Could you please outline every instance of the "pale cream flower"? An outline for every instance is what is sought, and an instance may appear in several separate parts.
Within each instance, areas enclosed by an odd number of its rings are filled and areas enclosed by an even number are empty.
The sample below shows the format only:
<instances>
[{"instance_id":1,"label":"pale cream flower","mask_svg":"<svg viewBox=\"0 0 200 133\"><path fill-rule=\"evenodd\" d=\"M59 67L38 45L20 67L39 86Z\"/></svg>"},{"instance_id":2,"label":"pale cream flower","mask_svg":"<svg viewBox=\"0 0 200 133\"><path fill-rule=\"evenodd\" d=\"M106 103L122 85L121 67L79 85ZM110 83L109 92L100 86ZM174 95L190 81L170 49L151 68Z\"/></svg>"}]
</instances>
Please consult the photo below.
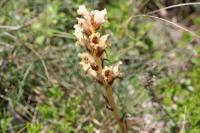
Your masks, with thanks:
<instances>
[{"instance_id":1,"label":"pale cream flower","mask_svg":"<svg viewBox=\"0 0 200 133\"><path fill-rule=\"evenodd\" d=\"M82 67L86 75L89 75L95 78L97 78L97 74L96 71L95 71L91 68L90 64L86 64L86 63L82 61L78 64L82 65Z\"/></svg>"},{"instance_id":2,"label":"pale cream flower","mask_svg":"<svg viewBox=\"0 0 200 133\"><path fill-rule=\"evenodd\" d=\"M81 5L81 7L80 5L77 11L77 14L83 16L84 17L88 17L90 14L88 10L86 9L85 5Z\"/></svg>"},{"instance_id":3,"label":"pale cream flower","mask_svg":"<svg viewBox=\"0 0 200 133\"><path fill-rule=\"evenodd\" d=\"M80 5L77 11L77 13L83 17L84 17L84 19L82 18L78 18L78 22L81 26L82 27L84 32L89 35L91 34L89 33L94 33L98 28L99 30L100 25L106 21L107 21L107 13L106 9L99 11L100 10L95 10L90 12L86 9L85 5L81 5L81 7Z\"/></svg>"},{"instance_id":4,"label":"pale cream flower","mask_svg":"<svg viewBox=\"0 0 200 133\"><path fill-rule=\"evenodd\" d=\"M75 30L74 34L76 37L77 38L82 38L83 34L83 29L79 26L81 25L75 24L77 25L74 25Z\"/></svg>"},{"instance_id":5,"label":"pale cream flower","mask_svg":"<svg viewBox=\"0 0 200 133\"><path fill-rule=\"evenodd\" d=\"M82 32L89 36L91 33L90 24L88 23L86 19L81 18L77 18L78 22L78 25L82 28Z\"/></svg>"},{"instance_id":6,"label":"pale cream flower","mask_svg":"<svg viewBox=\"0 0 200 133\"><path fill-rule=\"evenodd\" d=\"M112 69L114 74L114 77L121 77L123 75L120 71L120 68L122 64L121 60L120 62L119 62L115 65L114 65Z\"/></svg>"},{"instance_id":7,"label":"pale cream flower","mask_svg":"<svg viewBox=\"0 0 200 133\"><path fill-rule=\"evenodd\" d=\"M96 33L91 34L90 38L89 36L90 40L90 41L93 45L101 47L103 49L107 48L108 46L108 40L109 34L104 35L100 37L100 33L96 32Z\"/></svg>"},{"instance_id":8,"label":"pale cream flower","mask_svg":"<svg viewBox=\"0 0 200 133\"><path fill-rule=\"evenodd\" d=\"M82 60L85 64L89 64L89 65L93 70L97 71L99 67L96 63L93 57L93 56L88 53L84 53L77 55L82 58Z\"/></svg>"},{"instance_id":9,"label":"pale cream flower","mask_svg":"<svg viewBox=\"0 0 200 133\"><path fill-rule=\"evenodd\" d=\"M85 53L78 54L78 55L82 60L83 62L87 64L91 64L95 62L93 58L90 54L85 52Z\"/></svg>"},{"instance_id":10,"label":"pale cream flower","mask_svg":"<svg viewBox=\"0 0 200 133\"><path fill-rule=\"evenodd\" d=\"M87 64L83 61L82 60L79 64L81 65L84 71L85 72L86 72L91 68L89 64Z\"/></svg>"},{"instance_id":11,"label":"pale cream flower","mask_svg":"<svg viewBox=\"0 0 200 133\"><path fill-rule=\"evenodd\" d=\"M114 75L112 69L112 67L109 67L105 66L105 67L102 71L103 80L107 83L105 84L112 84L114 79Z\"/></svg>"},{"instance_id":12,"label":"pale cream flower","mask_svg":"<svg viewBox=\"0 0 200 133\"><path fill-rule=\"evenodd\" d=\"M108 47L108 40L109 34L105 35L104 35L100 37L100 33L96 32L98 33L94 33L89 37L90 39L91 44L94 48L97 47L102 47L100 48L104 49Z\"/></svg>"},{"instance_id":13,"label":"pale cream flower","mask_svg":"<svg viewBox=\"0 0 200 133\"><path fill-rule=\"evenodd\" d=\"M107 21L107 10L105 9L100 11L99 10L95 10L90 14L92 14L94 18L94 22L97 24L101 24Z\"/></svg>"},{"instance_id":14,"label":"pale cream flower","mask_svg":"<svg viewBox=\"0 0 200 133\"><path fill-rule=\"evenodd\" d=\"M99 46L103 49L107 48L109 46L108 41L109 34L108 34L101 36L100 41L100 42Z\"/></svg>"},{"instance_id":15,"label":"pale cream flower","mask_svg":"<svg viewBox=\"0 0 200 133\"><path fill-rule=\"evenodd\" d=\"M107 43L108 39L108 36L110 35L104 35L100 37L100 33L96 32L98 33L94 33L89 37L90 39L90 44L92 48L93 53L98 57L101 57L103 54L105 50L108 46L108 41Z\"/></svg>"},{"instance_id":16,"label":"pale cream flower","mask_svg":"<svg viewBox=\"0 0 200 133\"><path fill-rule=\"evenodd\" d=\"M120 65L122 64L121 60L119 63L113 66L107 67L106 65L102 72L102 74L104 81L108 84L112 84L114 80L114 79L118 78L122 76L122 73L120 71Z\"/></svg>"},{"instance_id":17,"label":"pale cream flower","mask_svg":"<svg viewBox=\"0 0 200 133\"><path fill-rule=\"evenodd\" d=\"M77 56L81 57L82 61L81 60L80 65L82 65L83 69L85 72L85 73L90 75L96 78L97 75L95 70L93 70L94 68L93 67L95 63L95 62L92 56L88 53L84 53L80 54Z\"/></svg>"},{"instance_id":18,"label":"pale cream flower","mask_svg":"<svg viewBox=\"0 0 200 133\"><path fill-rule=\"evenodd\" d=\"M79 26L81 25L76 24L75 26L74 24L75 32L74 30L74 35L75 35L77 39L77 43L75 44L79 44L84 46L88 49L90 49L89 46L89 42L90 44L89 39L83 32L83 29Z\"/></svg>"},{"instance_id":19,"label":"pale cream flower","mask_svg":"<svg viewBox=\"0 0 200 133\"><path fill-rule=\"evenodd\" d=\"M95 10L91 12L90 12L86 9L85 5L81 5L81 7L80 5L77 11L77 14L82 16L88 20L89 20L90 17L93 16L93 19L95 23L100 24L105 23L103 22L107 21L107 15L106 17L107 13L107 10L106 9L99 11L100 10Z\"/></svg>"},{"instance_id":20,"label":"pale cream flower","mask_svg":"<svg viewBox=\"0 0 200 133\"><path fill-rule=\"evenodd\" d=\"M101 11L97 10L92 11L90 14L91 17L90 22L93 28L93 30L98 30L99 29L101 24L107 21L107 15L106 17L107 13L106 9L105 9Z\"/></svg>"}]
</instances>

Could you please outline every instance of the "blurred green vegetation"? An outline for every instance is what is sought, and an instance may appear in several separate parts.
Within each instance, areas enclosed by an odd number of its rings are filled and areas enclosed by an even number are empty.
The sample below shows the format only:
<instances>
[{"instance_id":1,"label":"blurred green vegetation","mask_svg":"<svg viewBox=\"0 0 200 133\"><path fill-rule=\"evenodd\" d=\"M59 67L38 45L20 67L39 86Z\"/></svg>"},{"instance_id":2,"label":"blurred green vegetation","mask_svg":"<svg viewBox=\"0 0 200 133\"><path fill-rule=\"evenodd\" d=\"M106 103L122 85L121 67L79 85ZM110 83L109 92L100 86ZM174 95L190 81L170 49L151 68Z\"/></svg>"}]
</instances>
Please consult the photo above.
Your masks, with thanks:
<instances>
[{"instance_id":1,"label":"blurred green vegetation","mask_svg":"<svg viewBox=\"0 0 200 133\"><path fill-rule=\"evenodd\" d=\"M200 133L200 127L200 54L199 39L165 22L159 20L146 17L137 17L130 20L130 17L139 14L146 14L151 11L171 5L186 2L183 0L143 0L139 1L135 0L53 0L1 0L0 3L0 112L0 132L5 133L19 133L23 132L34 133L44 132L47 133L67 133L84 132L88 133L99 132L117 132L118 127L111 114L105 107L105 102L103 96L103 89L94 81L86 76L79 65L79 59L77 55L83 50L75 46L75 39L73 35L73 25L77 23L76 18L77 16L76 11L79 5L84 4L90 9L107 9L109 23L105 24L100 31L111 35L110 40L111 46L110 50L106 51L108 58L107 65L117 62L119 60L123 60L123 66L124 76L122 80L118 80L114 85L117 102L122 113L126 114L125 117L129 126L130 132L145 132L156 131L165 132ZM198 5L193 5L167 10L163 13L152 14L164 18L179 24L196 33L200 33L200 19L199 15L200 11ZM146 114L151 115L154 119L146 118ZM146 122L149 120L151 124Z\"/></svg>"}]
</instances>

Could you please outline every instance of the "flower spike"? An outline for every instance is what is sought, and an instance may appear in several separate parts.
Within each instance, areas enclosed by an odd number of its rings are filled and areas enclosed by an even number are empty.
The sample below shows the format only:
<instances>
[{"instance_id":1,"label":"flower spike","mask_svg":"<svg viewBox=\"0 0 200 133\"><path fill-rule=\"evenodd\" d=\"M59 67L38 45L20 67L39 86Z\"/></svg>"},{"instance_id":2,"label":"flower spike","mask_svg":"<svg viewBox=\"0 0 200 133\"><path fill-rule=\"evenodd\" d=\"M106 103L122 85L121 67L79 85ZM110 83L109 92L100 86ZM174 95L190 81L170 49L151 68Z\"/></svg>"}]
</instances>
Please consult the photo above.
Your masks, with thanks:
<instances>
[{"instance_id":1,"label":"flower spike","mask_svg":"<svg viewBox=\"0 0 200 133\"><path fill-rule=\"evenodd\" d=\"M96 10L89 12L84 5L82 5L78 7L77 14L81 16L77 18L78 22L79 23L74 26L75 30L74 34L77 39L77 43L79 44L87 50L86 52L79 54L79 56L81 59L80 65L81 65L86 75L90 76L92 77L102 85L104 86L106 92L110 110L112 110L113 113L116 119L120 126L121 130L122 133L126 133L126 126L124 121L122 120L120 115L117 110L112 93L112 89L111 87L115 79L120 77L123 75L120 71L120 66L122 65L122 61L117 64L112 66L104 66L104 63L106 55L105 50L110 46L108 42L108 38L109 36L108 34L104 35L101 35L98 31L98 30L101 26L103 23L107 22L107 13L106 9L100 11Z\"/></svg>"}]
</instances>

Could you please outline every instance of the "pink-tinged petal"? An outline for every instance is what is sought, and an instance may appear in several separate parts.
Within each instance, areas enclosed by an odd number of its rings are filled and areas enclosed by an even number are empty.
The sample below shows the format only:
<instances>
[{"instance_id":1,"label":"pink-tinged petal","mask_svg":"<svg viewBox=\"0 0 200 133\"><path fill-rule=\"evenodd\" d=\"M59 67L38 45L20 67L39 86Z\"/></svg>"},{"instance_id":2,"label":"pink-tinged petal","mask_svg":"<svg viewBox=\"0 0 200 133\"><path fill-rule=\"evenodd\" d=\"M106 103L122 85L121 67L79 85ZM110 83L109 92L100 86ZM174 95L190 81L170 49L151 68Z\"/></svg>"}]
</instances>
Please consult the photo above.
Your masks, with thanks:
<instances>
[{"instance_id":1,"label":"pink-tinged petal","mask_svg":"<svg viewBox=\"0 0 200 133\"><path fill-rule=\"evenodd\" d=\"M120 68L122 64L121 60L120 62L113 66L112 70L113 70L114 77L121 77L122 75L121 71L120 73Z\"/></svg>"},{"instance_id":2,"label":"pink-tinged petal","mask_svg":"<svg viewBox=\"0 0 200 133\"><path fill-rule=\"evenodd\" d=\"M79 64L81 65L86 75L89 75L95 78L97 78L97 74L96 71L95 71L91 68L90 64L87 64L83 61L82 60Z\"/></svg>"},{"instance_id":3,"label":"pink-tinged petal","mask_svg":"<svg viewBox=\"0 0 200 133\"><path fill-rule=\"evenodd\" d=\"M77 56L81 57L82 61L80 62L80 66L81 64L85 73L92 76L96 78L97 76L96 71L93 70L91 66L92 65L94 64L94 60L92 56L88 53L82 53Z\"/></svg>"},{"instance_id":4,"label":"pink-tinged petal","mask_svg":"<svg viewBox=\"0 0 200 133\"><path fill-rule=\"evenodd\" d=\"M83 38L83 30L77 23L75 26L74 24L75 32L74 30L74 35L75 35L79 43L81 43L81 41Z\"/></svg>"},{"instance_id":5,"label":"pink-tinged petal","mask_svg":"<svg viewBox=\"0 0 200 133\"><path fill-rule=\"evenodd\" d=\"M82 36L83 32L82 34L83 30L80 26L81 25L75 24L77 25L74 25L75 30L74 35L78 38L82 37Z\"/></svg>"},{"instance_id":6,"label":"pink-tinged petal","mask_svg":"<svg viewBox=\"0 0 200 133\"><path fill-rule=\"evenodd\" d=\"M107 10L105 9L101 11L95 10L92 12L94 18L94 22L98 24L101 24L107 21Z\"/></svg>"},{"instance_id":7,"label":"pink-tinged petal","mask_svg":"<svg viewBox=\"0 0 200 133\"><path fill-rule=\"evenodd\" d=\"M88 23L86 19L81 18L77 18L78 22L78 23L83 30L84 33L89 36L91 33L90 29L90 25Z\"/></svg>"},{"instance_id":8,"label":"pink-tinged petal","mask_svg":"<svg viewBox=\"0 0 200 133\"><path fill-rule=\"evenodd\" d=\"M85 63L85 62L82 61L78 64L80 64L85 72L90 68L90 65Z\"/></svg>"},{"instance_id":9,"label":"pink-tinged petal","mask_svg":"<svg viewBox=\"0 0 200 133\"><path fill-rule=\"evenodd\" d=\"M92 56L88 53L85 52L85 53L78 54L78 55L82 60L84 62L87 64L90 64L94 62L94 60Z\"/></svg>"},{"instance_id":10,"label":"pink-tinged petal","mask_svg":"<svg viewBox=\"0 0 200 133\"><path fill-rule=\"evenodd\" d=\"M97 71L99 66L97 65L93 57L93 56L88 53L85 52L85 53L80 54L77 56L81 57L83 63L84 61L85 64L89 64L90 68L91 68L96 71Z\"/></svg>"},{"instance_id":11,"label":"pink-tinged petal","mask_svg":"<svg viewBox=\"0 0 200 133\"><path fill-rule=\"evenodd\" d=\"M89 40L85 34L84 35L83 30L81 26L77 24L75 25L74 26L75 30L74 34L76 37L78 41L77 40L77 44L79 44L85 46L88 44L89 44Z\"/></svg>"},{"instance_id":12,"label":"pink-tinged petal","mask_svg":"<svg viewBox=\"0 0 200 133\"><path fill-rule=\"evenodd\" d=\"M90 69L88 73L88 74L97 79L97 75L96 71L95 71L91 69Z\"/></svg>"},{"instance_id":13,"label":"pink-tinged petal","mask_svg":"<svg viewBox=\"0 0 200 133\"><path fill-rule=\"evenodd\" d=\"M80 5L77 11L77 14L85 17L88 16L89 16L90 13L89 12L86 8L85 5L81 5L81 7Z\"/></svg>"},{"instance_id":14,"label":"pink-tinged petal","mask_svg":"<svg viewBox=\"0 0 200 133\"><path fill-rule=\"evenodd\" d=\"M104 49L108 47L108 40L109 34L101 36L100 41L100 48L101 46L103 50Z\"/></svg>"}]
</instances>

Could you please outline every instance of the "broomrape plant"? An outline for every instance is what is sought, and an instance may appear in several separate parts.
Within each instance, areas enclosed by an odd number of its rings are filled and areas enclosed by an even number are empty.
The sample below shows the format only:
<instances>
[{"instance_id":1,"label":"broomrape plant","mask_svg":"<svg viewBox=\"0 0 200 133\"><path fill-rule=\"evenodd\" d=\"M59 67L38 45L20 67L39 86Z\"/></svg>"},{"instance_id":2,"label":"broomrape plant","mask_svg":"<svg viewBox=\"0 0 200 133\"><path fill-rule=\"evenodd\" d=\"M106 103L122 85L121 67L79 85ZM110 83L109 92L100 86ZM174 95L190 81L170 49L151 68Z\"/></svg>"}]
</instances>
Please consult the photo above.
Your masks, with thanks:
<instances>
[{"instance_id":1,"label":"broomrape plant","mask_svg":"<svg viewBox=\"0 0 200 133\"><path fill-rule=\"evenodd\" d=\"M105 88L106 96L106 101L108 101L108 105L109 105L108 109L112 111L114 116L118 123L120 127L120 131L123 133L126 133L127 131L125 122L118 112L113 96L112 85L115 79L120 77L123 75L120 71L120 66L122 63L121 61L118 63L114 65L110 66L104 66L104 60L106 59L106 55L105 50L111 45L108 43L108 39L109 35L108 34L104 35L101 35L98 31L98 30L104 22L107 22L107 13L106 9L100 11L96 10L89 12L84 5L82 5L78 7L77 14L81 16L77 18L78 22L78 24L74 25L75 30L74 35L75 35L77 39L77 43L86 49L86 52L79 54L79 55L81 59L80 65L81 65L86 75L91 76L99 83Z\"/></svg>"}]
</instances>

